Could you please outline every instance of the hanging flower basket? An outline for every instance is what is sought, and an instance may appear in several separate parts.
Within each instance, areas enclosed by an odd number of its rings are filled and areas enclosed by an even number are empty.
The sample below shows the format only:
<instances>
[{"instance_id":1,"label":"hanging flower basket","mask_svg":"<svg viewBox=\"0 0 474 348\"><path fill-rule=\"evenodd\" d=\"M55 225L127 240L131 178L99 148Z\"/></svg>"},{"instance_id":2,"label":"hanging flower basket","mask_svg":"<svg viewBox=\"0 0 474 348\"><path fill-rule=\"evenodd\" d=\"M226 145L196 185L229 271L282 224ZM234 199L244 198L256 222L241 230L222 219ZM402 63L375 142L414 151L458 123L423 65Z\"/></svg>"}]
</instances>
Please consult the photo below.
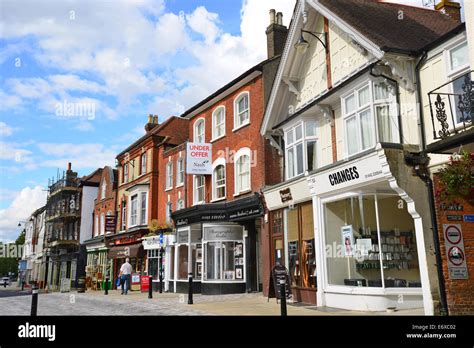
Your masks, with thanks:
<instances>
[{"instance_id":1,"label":"hanging flower basket","mask_svg":"<svg viewBox=\"0 0 474 348\"><path fill-rule=\"evenodd\" d=\"M449 163L442 169L438 172L439 183L439 187L436 192L437 198L441 201L453 201L456 197L468 200L474 196L474 153L470 153L462 150L461 152L450 157Z\"/></svg>"}]
</instances>

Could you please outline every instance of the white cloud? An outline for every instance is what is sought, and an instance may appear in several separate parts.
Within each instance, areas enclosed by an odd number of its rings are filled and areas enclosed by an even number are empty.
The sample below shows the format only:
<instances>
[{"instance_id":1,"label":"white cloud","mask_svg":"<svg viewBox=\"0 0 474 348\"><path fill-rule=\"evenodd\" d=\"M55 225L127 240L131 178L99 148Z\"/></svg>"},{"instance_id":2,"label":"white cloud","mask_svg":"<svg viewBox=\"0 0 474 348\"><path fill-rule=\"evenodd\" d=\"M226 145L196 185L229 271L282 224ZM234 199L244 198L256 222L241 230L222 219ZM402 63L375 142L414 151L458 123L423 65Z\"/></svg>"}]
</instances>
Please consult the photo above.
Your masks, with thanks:
<instances>
[{"instance_id":1,"label":"white cloud","mask_svg":"<svg viewBox=\"0 0 474 348\"><path fill-rule=\"evenodd\" d=\"M6 124L6 123L0 121L0 137L4 137L9 136L13 133L14 129Z\"/></svg>"},{"instance_id":2,"label":"white cloud","mask_svg":"<svg viewBox=\"0 0 474 348\"><path fill-rule=\"evenodd\" d=\"M22 220L26 220L35 210L46 204L46 192L42 186L35 186L34 188L26 187L16 194L16 196L10 205L10 206L4 209L0 209L0 240L7 241L13 241L19 236L19 230L18 223Z\"/></svg>"},{"instance_id":3,"label":"white cloud","mask_svg":"<svg viewBox=\"0 0 474 348\"><path fill-rule=\"evenodd\" d=\"M43 167L50 167L61 168L66 166L68 162L72 162L73 169L94 168L98 168L107 165L114 166L115 160L116 152L107 148L101 144L90 144L86 143L82 144L62 143L39 143L38 147L41 152L49 158L44 160L39 164Z\"/></svg>"}]
</instances>

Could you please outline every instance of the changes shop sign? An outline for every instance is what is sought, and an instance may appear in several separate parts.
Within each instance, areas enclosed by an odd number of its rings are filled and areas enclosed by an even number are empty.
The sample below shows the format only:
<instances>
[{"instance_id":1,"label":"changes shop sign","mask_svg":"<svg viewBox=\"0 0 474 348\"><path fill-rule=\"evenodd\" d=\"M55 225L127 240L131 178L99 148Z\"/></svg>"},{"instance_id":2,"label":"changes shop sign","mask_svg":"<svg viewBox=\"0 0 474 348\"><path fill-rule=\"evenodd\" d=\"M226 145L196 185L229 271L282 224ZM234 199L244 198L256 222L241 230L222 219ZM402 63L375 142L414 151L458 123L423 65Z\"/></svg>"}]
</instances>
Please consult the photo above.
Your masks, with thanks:
<instances>
[{"instance_id":1,"label":"changes shop sign","mask_svg":"<svg viewBox=\"0 0 474 348\"><path fill-rule=\"evenodd\" d=\"M188 174L203 175L212 174L212 144L206 143L187 143L186 169L186 173Z\"/></svg>"}]
</instances>

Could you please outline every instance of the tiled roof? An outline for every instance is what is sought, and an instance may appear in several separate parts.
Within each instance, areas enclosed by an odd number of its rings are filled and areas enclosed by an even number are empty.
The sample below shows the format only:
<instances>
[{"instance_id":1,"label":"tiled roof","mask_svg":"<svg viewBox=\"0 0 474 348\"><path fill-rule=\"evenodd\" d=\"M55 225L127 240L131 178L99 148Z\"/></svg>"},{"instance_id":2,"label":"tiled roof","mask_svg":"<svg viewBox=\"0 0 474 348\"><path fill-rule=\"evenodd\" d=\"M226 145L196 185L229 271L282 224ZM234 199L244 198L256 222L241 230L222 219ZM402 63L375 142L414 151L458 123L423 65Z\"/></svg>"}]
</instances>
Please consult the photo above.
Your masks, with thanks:
<instances>
[{"instance_id":1,"label":"tiled roof","mask_svg":"<svg viewBox=\"0 0 474 348\"><path fill-rule=\"evenodd\" d=\"M458 27L461 23L436 10L373 0L320 0L318 2L356 30L369 39L381 49L385 51L391 50L402 51L409 53L417 53L431 43Z\"/></svg>"}]
</instances>

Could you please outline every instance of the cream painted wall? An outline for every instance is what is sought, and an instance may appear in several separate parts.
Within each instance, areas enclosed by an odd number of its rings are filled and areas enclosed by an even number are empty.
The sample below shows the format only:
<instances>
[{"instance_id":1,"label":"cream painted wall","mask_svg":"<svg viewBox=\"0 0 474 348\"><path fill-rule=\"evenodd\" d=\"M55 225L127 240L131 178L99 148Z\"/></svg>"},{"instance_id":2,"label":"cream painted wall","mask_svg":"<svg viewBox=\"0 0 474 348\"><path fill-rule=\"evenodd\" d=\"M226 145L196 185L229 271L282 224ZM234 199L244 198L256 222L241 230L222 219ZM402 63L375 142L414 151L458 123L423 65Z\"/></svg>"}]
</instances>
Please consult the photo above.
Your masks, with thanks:
<instances>
[{"instance_id":1,"label":"cream painted wall","mask_svg":"<svg viewBox=\"0 0 474 348\"><path fill-rule=\"evenodd\" d=\"M356 44L350 42L353 40L345 33L336 26L333 22L329 22L330 60L331 58L332 84L334 85L338 84L338 82L359 69L361 67L367 64L373 57L370 53L363 55L359 49L358 51Z\"/></svg>"},{"instance_id":2,"label":"cream painted wall","mask_svg":"<svg viewBox=\"0 0 474 348\"><path fill-rule=\"evenodd\" d=\"M417 99L415 90L407 86L402 83L398 83L399 89L399 101L400 105L399 109L401 121L402 135L401 143L406 144L410 144L421 145L421 134L420 127L418 124L419 120ZM400 60L398 63L399 68L402 70L404 75L409 77L414 82L414 76L415 62L411 60Z\"/></svg>"},{"instance_id":3,"label":"cream painted wall","mask_svg":"<svg viewBox=\"0 0 474 348\"><path fill-rule=\"evenodd\" d=\"M333 163L332 146L332 131L330 123L325 120L324 117L321 117L319 123L319 131L320 137L319 135L321 150L321 157L319 165L324 166Z\"/></svg>"}]
</instances>

